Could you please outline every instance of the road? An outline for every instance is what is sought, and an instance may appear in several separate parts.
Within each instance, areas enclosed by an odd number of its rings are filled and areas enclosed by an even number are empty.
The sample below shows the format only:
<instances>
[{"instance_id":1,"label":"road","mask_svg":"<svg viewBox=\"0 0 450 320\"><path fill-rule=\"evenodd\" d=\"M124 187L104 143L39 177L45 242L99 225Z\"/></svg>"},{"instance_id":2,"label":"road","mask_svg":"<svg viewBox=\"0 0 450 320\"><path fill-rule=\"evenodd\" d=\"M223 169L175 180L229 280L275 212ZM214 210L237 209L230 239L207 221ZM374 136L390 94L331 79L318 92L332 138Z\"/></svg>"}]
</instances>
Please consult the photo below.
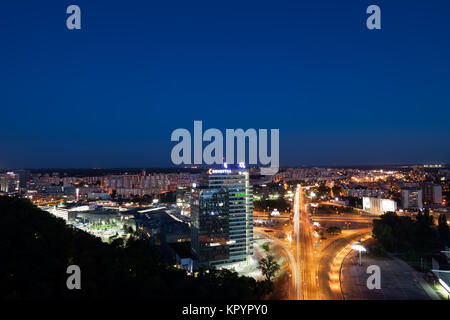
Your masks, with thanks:
<instances>
[{"instance_id":1,"label":"road","mask_svg":"<svg viewBox=\"0 0 450 320\"><path fill-rule=\"evenodd\" d=\"M310 218L315 222L319 222L322 227L326 228L334 226L341 228L342 230L347 229L360 229L371 228L374 220L380 219L378 216L366 217L347 215L328 215L324 216L320 215L315 215Z\"/></svg>"},{"instance_id":2,"label":"road","mask_svg":"<svg viewBox=\"0 0 450 320\"><path fill-rule=\"evenodd\" d=\"M356 230L346 230L340 236L335 239L332 239L321 251L321 255L319 263L319 277L320 281L319 285L320 289L320 299L325 300L338 300L343 299L341 289L340 273L343 260L350 250L349 245L355 242L360 238L370 233L370 229L358 229Z\"/></svg>"},{"instance_id":3,"label":"road","mask_svg":"<svg viewBox=\"0 0 450 320\"><path fill-rule=\"evenodd\" d=\"M364 216L348 215L342 214L344 215L313 215L312 218L314 221L343 222L349 222L368 223L372 223L374 219L375 220L381 219L380 218L380 216Z\"/></svg>"},{"instance_id":4,"label":"road","mask_svg":"<svg viewBox=\"0 0 450 320\"><path fill-rule=\"evenodd\" d=\"M255 232L264 237L269 238L282 248L288 259L292 276L288 281L288 298L298 300L327 300L342 299L340 277L340 272L343 259L351 251L350 244L370 233L370 225L374 217L364 217L347 215L339 216L321 216L319 221L333 224L338 223L347 223L351 221L353 226L360 224L364 227L352 230L343 230L342 234L335 236L330 235L328 240L319 240L319 236L315 231L308 213L304 193L305 187L298 186L294 199L294 211L292 224L272 228L267 226L254 228ZM288 236L288 240L281 240L269 234L268 231L281 231L293 237ZM314 221L318 220L317 216L313 216Z\"/></svg>"},{"instance_id":5,"label":"road","mask_svg":"<svg viewBox=\"0 0 450 320\"><path fill-rule=\"evenodd\" d=\"M300 280L299 267L295 258L291 250L284 242L277 238L262 231L266 228L258 228L254 227L254 234L272 240L277 246L281 247L289 261L288 265L289 271L292 276L289 281L291 282L288 285L290 289L288 293L288 300L299 300L300 298L297 293L297 289L300 285Z\"/></svg>"},{"instance_id":6,"label":"road","mask_svg":"<svg viewBox=\"0 0 450 320\"><path fill-rule=\"evenodd\" d=\"M320 293L318 287L318 251L315 246L315 244L312 225L305 206L304 188L299 186L296 191L294 202L294 232L296 240L296 247L297 259L300 270L300 278L301 283L299 289L299 294L301 300L316 300L320 298Z\"/></svg>"}]
</instances>

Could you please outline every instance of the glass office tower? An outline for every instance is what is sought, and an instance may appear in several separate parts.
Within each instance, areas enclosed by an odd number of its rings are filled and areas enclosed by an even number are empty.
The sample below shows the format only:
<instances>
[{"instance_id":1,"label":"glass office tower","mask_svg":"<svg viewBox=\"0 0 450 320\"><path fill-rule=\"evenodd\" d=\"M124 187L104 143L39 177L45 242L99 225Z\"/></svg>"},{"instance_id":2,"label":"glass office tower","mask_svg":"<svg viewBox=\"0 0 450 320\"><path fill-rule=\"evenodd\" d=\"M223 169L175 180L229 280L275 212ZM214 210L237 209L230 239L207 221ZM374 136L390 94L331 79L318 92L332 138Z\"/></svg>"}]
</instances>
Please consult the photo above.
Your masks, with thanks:
<instances>
[{"instance_id":1,"label":"glass office tower","mask_svg":"<svg viewBox=\"0 0 450 320\"><path fill-rule=\"evenodd\" d=\"M210 169L207 174L203 176L200 182L200 187L196 190L191 207L192 231L192 249L193 253L198 259L201 265L208 265L221 266L246 261L253 253L253 199L252 188L250 184L248 170L244 169L222 169L216 170ZM211 255L201 249L207 247L206 243L209 242L209 246L222 246L222 242L217 242L217 234L222 235L222 231L227 233L226 250L219 252L227 252L227 255L219 256L223 259L216 259L219 255ZM222 192L227 193L227 198L226 205L222 206L220 211L213 203L216 201L223 202ZM220 220L212 218L211 211L219 212L219 216L228 217ZM218 233L214 223L220 221L222 228ZM211 199L210 194L215 194L215 200ZM215 208L213 211L207 208ZM212 219L214 222L207 222Z\"/></svg>"},{"instance_id":2,"label":"glass office tower","mask_svg":"<svg viewBox=\"0 0 450 320\"><path fill-rule=\"evenodd\" d=\"M207 266L216 265L228 260L229 256L229 223L228 200L228 192L224 189L198 189L193 194L192 198L191 213L191 247L193 255L201 266Z\"/></svg>"}]
</instances>

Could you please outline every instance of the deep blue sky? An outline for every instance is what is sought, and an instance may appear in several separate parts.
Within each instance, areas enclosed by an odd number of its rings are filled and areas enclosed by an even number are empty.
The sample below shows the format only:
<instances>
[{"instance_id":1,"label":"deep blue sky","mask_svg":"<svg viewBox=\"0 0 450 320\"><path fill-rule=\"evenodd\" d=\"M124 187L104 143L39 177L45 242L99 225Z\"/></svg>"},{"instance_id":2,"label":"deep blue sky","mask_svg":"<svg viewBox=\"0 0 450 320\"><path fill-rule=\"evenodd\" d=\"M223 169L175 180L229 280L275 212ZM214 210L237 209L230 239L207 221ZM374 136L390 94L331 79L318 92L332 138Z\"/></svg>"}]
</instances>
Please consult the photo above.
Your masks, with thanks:
<instances>
[{"instance_id":1,"label":"deep blue sky","mask_svg":"<svg viewBox=\"0 0 450 320\"><path fill-rule=\"evenodd\" d=\"M395 164L405 163L450 162L450 4L448 0L394 1L336 0L248 1L244 0L170 1L124 0L18 1L8 0L0 3L0 167L145 167L170 165L171 131L180 127L192 130L194 120L203 120L204 128L280 128L280 160L283 165ZM82 11L82 30L70 31L65 27L66 9L69 4L78 4ZM369 31L366 27L366 7L371 4L380 5L382 13L382 31Z\"/></svg>"}]
</instances>

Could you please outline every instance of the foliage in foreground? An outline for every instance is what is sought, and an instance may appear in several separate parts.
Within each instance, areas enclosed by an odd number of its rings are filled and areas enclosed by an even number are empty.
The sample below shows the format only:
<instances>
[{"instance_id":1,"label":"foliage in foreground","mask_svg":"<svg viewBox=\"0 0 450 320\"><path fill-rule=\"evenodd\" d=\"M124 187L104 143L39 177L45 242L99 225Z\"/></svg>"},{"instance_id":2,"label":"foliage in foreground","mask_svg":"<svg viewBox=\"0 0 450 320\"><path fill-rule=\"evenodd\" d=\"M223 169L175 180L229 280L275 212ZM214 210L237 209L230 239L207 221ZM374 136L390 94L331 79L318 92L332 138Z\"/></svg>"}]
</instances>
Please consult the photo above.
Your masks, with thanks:
<instances>
[{"instance_id":1,"label":"foliage in foreground","mask_svg":"<svg viewBox=\"0 0 450 320\"><path fill-rule=\"evenodd\" d=\"M4 299L34 299L57 298L62 299L115 298L178 299L258 299L267 294L267 285L256 282L253 278L241 277L236 273L227 270L200 272L197 278L189 276L183 271L172 268L144 241L134 240L128 241L125 247L103 243L100 239L82 231L67 226L63 220L54 217L48 213L40 210L27 200L0 196L0 262L0 297ZM67 267L73 263L81 268L81 290L68 290L66 286Z\"/></svg>"},{"instance_id":2,"label":"foliage in foreground","mask_svg":"<svg viewBox=\"0 0 450 320\"><path fill-rule=\"evenodd\" d=\"M383 248L388 251L405 254L411 258L413 258L422 253L431 253L439 250L450 244L448 226L444 216L439 217L439 225L437 229L433 222L433 218L426 209L423 213L418 213L414 219L406 216L399 216L393 212L389 212L381 216L381 220L375 220L373 227L373 234Z\"/></svg>"},{"instance_id":3,"label":"foliage in foreground","mask_svg":"<svg viewBox=\"0 0 450 320\"><path fill-rule=\"evenodd\" d=\"M262 258L259 263L259 267L266 280L270 283L275 276L276 274L280 269L280 266L272 255L268 255L266 258Z\"/></svg>"}]
</instances>

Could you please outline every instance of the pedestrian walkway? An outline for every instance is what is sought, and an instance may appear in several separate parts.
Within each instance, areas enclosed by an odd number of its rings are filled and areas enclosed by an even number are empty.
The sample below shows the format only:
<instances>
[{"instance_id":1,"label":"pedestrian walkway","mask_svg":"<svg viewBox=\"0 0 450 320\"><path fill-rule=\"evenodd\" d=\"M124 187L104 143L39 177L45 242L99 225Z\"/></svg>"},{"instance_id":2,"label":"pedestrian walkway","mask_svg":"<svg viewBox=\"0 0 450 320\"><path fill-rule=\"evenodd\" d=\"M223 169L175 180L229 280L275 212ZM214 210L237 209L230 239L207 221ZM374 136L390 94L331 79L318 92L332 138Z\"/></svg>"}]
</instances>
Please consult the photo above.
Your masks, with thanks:
<instances>
[{"instance_id":1,"label":"pedestrian walkway","mask_svg":"<svg viewBox=\"0 0 450 320\"><path fill-rule=\"evenodd\" d=\"M344 261L341 271L341 286L344 299L349 300L421 300L440 299L436 293L424 279L422 273L416 271L405 262L397 258L375 258L362 255L362 266L359 265L359 258L357 252L351 252ZM371 265L376 265L380 267L381 273L381 289L368 289L366 282L370 274L367 273L367 267Z\"/></svg>"}]
</instances>

